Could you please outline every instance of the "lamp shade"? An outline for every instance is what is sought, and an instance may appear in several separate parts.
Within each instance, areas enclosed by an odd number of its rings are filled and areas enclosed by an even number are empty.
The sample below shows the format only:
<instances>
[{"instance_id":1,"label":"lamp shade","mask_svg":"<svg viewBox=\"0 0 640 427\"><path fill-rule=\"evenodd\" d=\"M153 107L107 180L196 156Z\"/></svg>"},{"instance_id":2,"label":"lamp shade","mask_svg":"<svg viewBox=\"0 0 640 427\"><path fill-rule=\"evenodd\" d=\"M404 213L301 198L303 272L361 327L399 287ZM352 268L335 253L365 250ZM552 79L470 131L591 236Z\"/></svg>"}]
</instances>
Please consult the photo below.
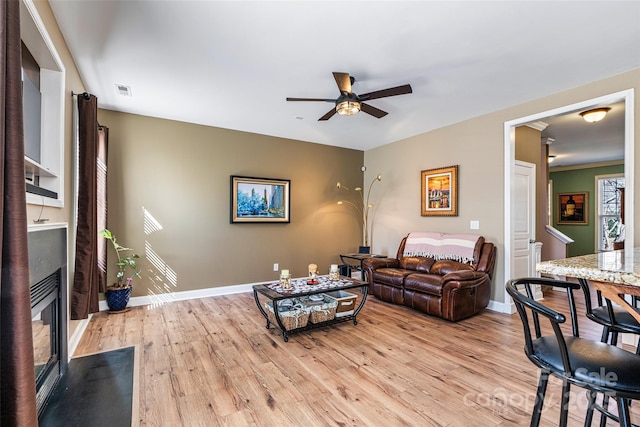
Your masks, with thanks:
<instances>
[{"instance_id":1,"label":"lamp shade","mask_svg":"<svg viewBox=\"0 0 640 427\"><path fill-rule=\"evenodd\" d=\"M357 114L360 110L360 106L361 108L360 102L356 101L345 100L340 102L336 105L336 110L338 114L343 115L352 115Z\"/></svg>"},{"instance_id":2,"label":"lamp shade","mask_svg":"<svg viewBox=\"0 0 640 427\"><path fill-rule=\"evenodd\" d=\"M603 119L610 110L610 108L606 107L602 108L598 108L585 111L580 113L584 120L591 123L597 122Z\"/></svg>"}]
</instances>

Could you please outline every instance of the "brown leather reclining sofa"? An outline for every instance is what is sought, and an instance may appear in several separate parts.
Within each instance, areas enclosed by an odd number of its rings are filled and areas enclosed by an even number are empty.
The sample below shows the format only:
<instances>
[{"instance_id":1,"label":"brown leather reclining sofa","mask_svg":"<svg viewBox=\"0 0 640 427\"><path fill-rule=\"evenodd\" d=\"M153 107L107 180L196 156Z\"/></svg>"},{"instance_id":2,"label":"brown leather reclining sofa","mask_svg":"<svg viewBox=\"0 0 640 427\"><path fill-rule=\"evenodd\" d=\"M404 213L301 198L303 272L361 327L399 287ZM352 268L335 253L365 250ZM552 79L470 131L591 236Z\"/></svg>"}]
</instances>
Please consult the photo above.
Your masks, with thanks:
<instances>
[{"instance_id":1,"label":"brown leather reclining sofa","mask_svg":"<svg viewBox=\"0 0 640 427\"><path fill-rule=\"evenodd\" d=\"M364 261L363 265L369 285L369 292L380 300L410 307L417 310L452 321L457 321L478 313L488 305L491 293L491 284L496 258L496 248L494 244L485 242L484 237L479 236L473 251L473 260L470 264L447 259L437 260L431 257L415 256L403 256L407 237L401 241L396 258L371 258Z\"/></svg>"}]
</instances>

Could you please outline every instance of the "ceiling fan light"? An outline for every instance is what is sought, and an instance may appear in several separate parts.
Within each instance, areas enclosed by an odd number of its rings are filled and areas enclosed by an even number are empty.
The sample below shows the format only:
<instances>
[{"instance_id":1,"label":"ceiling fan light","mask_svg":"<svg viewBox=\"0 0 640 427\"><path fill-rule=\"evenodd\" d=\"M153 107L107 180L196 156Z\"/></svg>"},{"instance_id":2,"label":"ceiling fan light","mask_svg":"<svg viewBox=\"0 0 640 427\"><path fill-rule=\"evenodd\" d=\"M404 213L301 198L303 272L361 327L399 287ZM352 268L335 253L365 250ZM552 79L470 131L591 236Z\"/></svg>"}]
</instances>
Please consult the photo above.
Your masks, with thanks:
<instances>
[{"instance_id":1,"label":"ceiling fan light","mask_svg":"<svg viewBox=\"0 0 640 427\"><path fill-rule=\"evenodd\" d=\"M336 110L338 114L347 116L357 114L360 110L361 107L360 102L347 100L343 100L345 101L339 102L336 106Z\"/></svg>"},{"instance_id":2,"label":"ceiling fan light","mask_svg":"<svg viewBox=\"0 0 640 427\"><path fill-rule=\"evenodd\" d=\"M590 123L598 122L603 119L610 110L607 106L603 108L598 108L585 111L580 113L584 120Z\"/></svg>"}]
</instances>

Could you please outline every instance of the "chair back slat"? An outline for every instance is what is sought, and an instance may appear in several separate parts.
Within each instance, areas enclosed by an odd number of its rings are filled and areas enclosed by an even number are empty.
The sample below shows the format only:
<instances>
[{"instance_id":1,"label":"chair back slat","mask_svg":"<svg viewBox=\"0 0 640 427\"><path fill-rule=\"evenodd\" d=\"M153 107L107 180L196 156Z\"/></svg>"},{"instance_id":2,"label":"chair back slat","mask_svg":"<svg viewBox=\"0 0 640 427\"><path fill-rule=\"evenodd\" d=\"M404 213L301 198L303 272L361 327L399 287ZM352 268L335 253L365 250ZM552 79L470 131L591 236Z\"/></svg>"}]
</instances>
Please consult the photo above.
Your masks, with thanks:
<instances>
[{"instance_id":1,"label":"chair back slat","mask_svg":"<svg viewBox=\"0 0 640 427\"><path fill-rule=\"evenodd\" d=\"M573 291L575 289L579 289L579 283L576 288L571 288L567 289L567 294L568 300L572 321L572 331L574 337L579 337L579 324L577 316L577 312L574 294Z\"/></svg>"},{"instance_id":2,"label":"chair back slat","mask_svg":"<svg viewBox=\"0 0 640 427\"><path fill-rule=\"evenodd\" d=\"M533 285L539 285L565 289L567 294L571 325L571 329L573 337L579 337L577 311L573 291L580 288L580 284L543 278L522 278L509 281L506 287L507 291L512 298L522 321L524 331L526 352L529 357L535 357L534 340L539 339L543 336L540 324L540 317L548 319L557 343L565 373L572 372L565 338L561 326L567 319L563 314L541 304L534 299ZM527 310L531 315L531 319L535 333L535 339L531 332L530 319Z\"/></svg>"},{"instance_id":3,"label":"chair back slat","mask_svg":"<svg viewBox=\"0 0 640 427\"><path fill-rule=\"evenodd\" d=\"M612 303L609 299L602 297L600 289L596 291L595 305L592 299L591 287L586 279L578 279L584 294L586 316L597 323L604 326L605 330L602 338L603 342L607 341L609 333L613 332L617 333L621 332L626 333L640 334L640 325L632 316L631 318L623 311ZM632 296L630 303L632 307L638 310L638 297ZM637 351L640 355L640 346Z\"/></svg>"}]
</instances>

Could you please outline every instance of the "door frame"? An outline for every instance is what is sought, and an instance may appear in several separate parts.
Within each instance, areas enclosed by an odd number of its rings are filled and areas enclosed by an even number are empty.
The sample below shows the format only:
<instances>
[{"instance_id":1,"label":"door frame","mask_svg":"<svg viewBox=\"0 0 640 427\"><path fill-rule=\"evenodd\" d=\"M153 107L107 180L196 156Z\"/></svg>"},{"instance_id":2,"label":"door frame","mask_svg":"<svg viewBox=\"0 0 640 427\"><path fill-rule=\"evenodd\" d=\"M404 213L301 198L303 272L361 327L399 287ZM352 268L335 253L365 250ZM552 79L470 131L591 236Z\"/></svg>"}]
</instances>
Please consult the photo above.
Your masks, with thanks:
<instances>
[{"instance_id":1,"label":"door frame","mask_svg":"<svg viewBox=\"0 0 640 427\"><path fill-rule=\"evenodd\" d=\"M565 114L574 113L605 104L610 104L623 101L625 105L625 129L624 136L625 148L624 169L625 183L633 190L634 176L634 88L553 109L504 122L504 201L504 233L503 238L505 251L504 276L506 281L510 280L513 269L513 237L511 221L512 202L511 195L511 184L515 162L515 127L538 121L542 121L546 118ZM626 234L633 244L635 239L633 219L634 191L628 191L625 195L625 220L629 219L629 225L625 224ZM515 309L509 295L505 289L504 296L504 312L513 313ZM634 244L625 246L632 250Z\"/></svg>"}]
</instances>

